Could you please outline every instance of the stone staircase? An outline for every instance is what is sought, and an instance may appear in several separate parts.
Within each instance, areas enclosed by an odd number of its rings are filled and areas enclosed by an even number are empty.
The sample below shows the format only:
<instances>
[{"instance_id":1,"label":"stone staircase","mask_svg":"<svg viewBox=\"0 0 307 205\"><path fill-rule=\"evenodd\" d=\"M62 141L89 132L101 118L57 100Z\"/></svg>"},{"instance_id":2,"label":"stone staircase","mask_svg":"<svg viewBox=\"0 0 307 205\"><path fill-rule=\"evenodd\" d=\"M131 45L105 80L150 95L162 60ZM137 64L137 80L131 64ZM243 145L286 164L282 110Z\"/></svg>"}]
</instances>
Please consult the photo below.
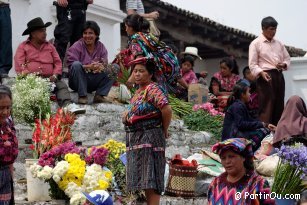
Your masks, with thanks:
<instances>
[{"instance_id":1,"label":"stone staircase","mask_svg":"<svg viewBox=\"0 0 307 205\"><path fill-rule=\"evenodd\" d=\"M86 114L77 115L77 118L72 128L74 141L80 142L84 146L100 145L104 143L109 139L114 139L125 143L125 136L124 127L121 121L122 112L126 109L125 105L114 102L114 104L102 104L82 105L86 110ZM179 153L184 157L188 157L194 153L199 153L201 149L208 146L210 136L205 132L196 132L186 129L182 120L172 120L169 130L171 137L167 142L166 157L171 159L173 155ZM17 204L34 204L26 201L26 194L25 177L26 179L25 162L25 158L32 158L32 153L27 142L31 141L33 128L27 125L20 124L16 124L17 135L19 142L19 157L14 165L15 169L15 196ZM160 204L174 205L189 204L193 205L205 204L205 198L200 198L186 199L163 196ZM4 84L10 86L14 83L14 79L4 79ZM54 204L58 203L54 201L52 202L37 202L36 204ZM73 100L77 100L77 94L72 92L71 96ZM54 103L51 110L55 111L58 106ZM116 93L116 87L111 89L111 93ZM92 95L90 95L90 99L92 99Z\"/></svg>"}]
</instances>

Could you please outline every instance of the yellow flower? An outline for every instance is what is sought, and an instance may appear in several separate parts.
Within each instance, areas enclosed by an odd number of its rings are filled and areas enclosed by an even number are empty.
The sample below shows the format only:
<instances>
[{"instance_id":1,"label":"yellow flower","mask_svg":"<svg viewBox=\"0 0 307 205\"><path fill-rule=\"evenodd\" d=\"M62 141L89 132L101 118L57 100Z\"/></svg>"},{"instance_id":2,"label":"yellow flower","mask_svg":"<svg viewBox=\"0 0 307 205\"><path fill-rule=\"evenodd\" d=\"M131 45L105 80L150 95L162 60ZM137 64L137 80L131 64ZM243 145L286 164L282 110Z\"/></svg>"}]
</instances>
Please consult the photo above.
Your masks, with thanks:
<instances>
[{"instance_id":1,"label":"yellow flower","mask_svg":"<svg viewBox=\"0 0 307 205\"><path fill-rule=\"evenodd\" d=\"M99 189L105 190L109 187L109 183L103 180L100 180L98 181L99 185Z\"/></svg>"},{"instance_id":2,"label":"yellow flower","mask_svg":"<svg viewBox=\"0 0 307 205\"><path fill-rule=\"evenodd\" d=\"M106 178L110 181L112 180L113 175L111 171L105 171L104 174Z\"/></svg>"}]
</instances>

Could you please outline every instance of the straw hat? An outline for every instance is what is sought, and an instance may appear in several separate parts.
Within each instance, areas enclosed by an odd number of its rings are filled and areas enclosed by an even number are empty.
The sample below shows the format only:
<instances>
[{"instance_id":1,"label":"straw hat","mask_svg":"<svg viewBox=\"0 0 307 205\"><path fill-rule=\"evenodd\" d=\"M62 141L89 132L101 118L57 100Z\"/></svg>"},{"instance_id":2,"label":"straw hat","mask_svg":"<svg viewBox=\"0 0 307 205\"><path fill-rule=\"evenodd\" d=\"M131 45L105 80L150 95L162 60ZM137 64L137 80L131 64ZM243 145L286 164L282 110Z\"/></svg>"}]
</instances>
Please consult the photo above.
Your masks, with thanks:
<instances>
[{"instance_id":1,"label":"straw hat","mask_svg":"<svg viewBox=\"0 0 307 205\"><path fill-rule=\"evenodd\" d=\"M184 52L181 53L181 55L187 54L197 57L201 60L203 59L198 55L198 49L195 47L186 47Z\"/></svg>"}]
</instances>

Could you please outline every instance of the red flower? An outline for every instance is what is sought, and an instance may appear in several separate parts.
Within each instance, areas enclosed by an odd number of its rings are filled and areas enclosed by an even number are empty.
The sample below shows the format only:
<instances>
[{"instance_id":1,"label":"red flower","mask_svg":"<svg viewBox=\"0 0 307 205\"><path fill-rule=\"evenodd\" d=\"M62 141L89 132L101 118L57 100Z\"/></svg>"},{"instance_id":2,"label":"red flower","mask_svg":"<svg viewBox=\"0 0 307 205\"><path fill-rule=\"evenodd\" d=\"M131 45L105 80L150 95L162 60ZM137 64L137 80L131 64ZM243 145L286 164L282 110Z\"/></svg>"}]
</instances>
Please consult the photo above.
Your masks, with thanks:
<instances>
[{"instance_id":1,"label":"red flower","mask_svg":"<svg viewBox=\"0 0 307 205\"><path fill-rule=\"evenodd\" d=\"M75 119L75 115L70 112L66 112L62 109L58 109L56 114L49 117L43 120L35 119L35 129L32 136L33 145L33 149L37 157L43 153L58 145L71 140L72 135L71 134L71 127L73 124Z\"/></svg>"}]
</instances>

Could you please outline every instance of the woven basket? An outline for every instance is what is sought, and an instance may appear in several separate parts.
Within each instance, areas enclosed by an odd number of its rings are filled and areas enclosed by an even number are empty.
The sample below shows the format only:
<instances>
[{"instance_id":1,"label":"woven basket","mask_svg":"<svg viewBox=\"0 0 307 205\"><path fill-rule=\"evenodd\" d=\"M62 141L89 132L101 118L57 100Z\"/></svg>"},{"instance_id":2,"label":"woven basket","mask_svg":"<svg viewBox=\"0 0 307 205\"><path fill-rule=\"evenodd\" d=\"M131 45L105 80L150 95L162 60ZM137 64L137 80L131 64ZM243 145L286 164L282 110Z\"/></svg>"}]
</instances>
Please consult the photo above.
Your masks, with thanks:
<instances>
[{"instance_id":1,"label":"woven basket","mask_svg":"<svg viewBox=\"0 0 307 205\"><path fill-rule=\"evenodd\" d=\"M166 189L166 194L174 196L183 197L194 197L195 186L197 173L197 167L190 167L186 166L174 165L170 164L168 181Z\"/></svg>"}]
</instances>

